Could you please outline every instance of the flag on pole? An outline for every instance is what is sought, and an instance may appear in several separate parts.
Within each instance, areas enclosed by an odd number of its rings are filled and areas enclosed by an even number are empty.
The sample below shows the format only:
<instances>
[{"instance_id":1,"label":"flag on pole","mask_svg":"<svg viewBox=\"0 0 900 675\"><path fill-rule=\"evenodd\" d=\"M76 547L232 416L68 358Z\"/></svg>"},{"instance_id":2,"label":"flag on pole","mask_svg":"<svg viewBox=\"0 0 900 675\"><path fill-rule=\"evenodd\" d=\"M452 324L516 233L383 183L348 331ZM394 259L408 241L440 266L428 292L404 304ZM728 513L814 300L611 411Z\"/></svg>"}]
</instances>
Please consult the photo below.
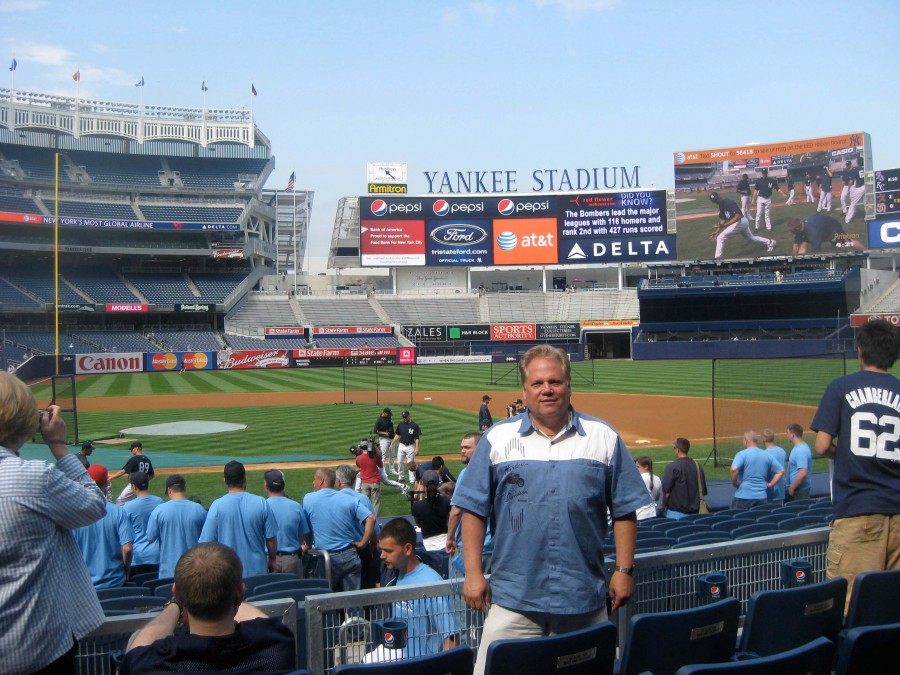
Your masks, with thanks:
<instances>
[{"instance_id":1,"label":"flag on pole","mask_svg":"<svg viewBox=\"0 0 900 675\"><path fill-rule=\"evenodd\" d=\"M203 80L201 86L201 90L205 92L208 91L208 88L205 83L205 80Z\"/></svg>"},{"instance_id":2,"label":"flag on pole","mask_svg":"<svg viewBox=\"0 0 900 675\"><path fill-rule=\"evenodd\" d=\"M295 172L291 172L293 173L290 175L286 189L286 191L294 191L295 187Z\"/></svg>"},{"instance_id":3,"label":"flag on pole","mask_svg":"<svg viewBox=\"0 0 900 675\"><path fill-rule=\"evenodd\" d=\"M80 66L72 75L72 79L77 82L79 82L81 78L80 70Z\"/></svg>"},{"instance_id":4,"label":"flag on pole","mask_svg":"<svg viewBox=\"0 0 900 675\"><path fill-rule=\"evenodd\" d=\"M10 71L15 71L17 67L17 61L14 57L11 64L11 66L9 68Z\"/></svg>"},{"instance_id":5,"label":"flag on pole","mask_svg":"<svg viewBox=\"0 0 900 675\"><path fill-rule=\"evenodd\" d=\"M251 92L253 96L257 96L257 91L254 84L252 82L251 85Z\"/></svg>"},{"instance_id":6,"label":"flag on pole","mask_svg":"<svg viewBox=\"0 0 900 675\"><path fill-rule=\"evenodd\" d=\"M136 87L144 87L145 85L145 81L143 75L140 80L140 81L135 84Z\"/></svg>"}]
</instances>

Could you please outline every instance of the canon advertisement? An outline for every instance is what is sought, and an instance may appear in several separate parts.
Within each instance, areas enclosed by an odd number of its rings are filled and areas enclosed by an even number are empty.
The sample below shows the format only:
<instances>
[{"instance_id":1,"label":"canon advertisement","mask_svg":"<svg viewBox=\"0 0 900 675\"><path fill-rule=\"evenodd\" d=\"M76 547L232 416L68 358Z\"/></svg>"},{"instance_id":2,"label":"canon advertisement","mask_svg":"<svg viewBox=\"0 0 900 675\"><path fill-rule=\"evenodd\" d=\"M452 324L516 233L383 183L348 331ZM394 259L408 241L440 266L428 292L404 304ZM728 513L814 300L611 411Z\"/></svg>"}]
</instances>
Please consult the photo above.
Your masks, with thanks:
<instances>
[{"instance_id":1,"label":"canon advertisement","mask_svg":"<svg viewBox=\"0 0 900 675\"><path fill-rule=\"evenodd\" d=\"M76 358L75 369L76 374L92 374L123 373L144 372L144 353L92 353L90 354L78 354Z\"/></svg>"},{"instance_id":2,"label":"canon advertisement","mask_svg":"<svg viewBox=\"0 0 900 675\"><path fill-rule=\"evenodd\" d=\"M494 266L662 261L675 259L675 235L668 233L666 192L662 190L636 190L632 191L518 197L378 198L360 197L360 252L362 266Z\"/></svg>"}]
</instances>

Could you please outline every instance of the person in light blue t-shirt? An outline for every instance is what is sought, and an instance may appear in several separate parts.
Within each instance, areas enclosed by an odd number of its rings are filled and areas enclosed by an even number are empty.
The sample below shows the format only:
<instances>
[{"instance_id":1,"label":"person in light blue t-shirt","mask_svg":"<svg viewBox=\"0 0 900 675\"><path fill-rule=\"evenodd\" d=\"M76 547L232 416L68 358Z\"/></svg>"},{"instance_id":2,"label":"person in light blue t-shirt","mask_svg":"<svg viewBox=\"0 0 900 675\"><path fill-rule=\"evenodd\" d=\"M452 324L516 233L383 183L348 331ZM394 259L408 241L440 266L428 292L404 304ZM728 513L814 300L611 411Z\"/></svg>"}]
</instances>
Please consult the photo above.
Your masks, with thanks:
<instances>
[{"instance_id":1,"label":"person in light blue t-shirt","mask_svg":"<svg viewBox=\"0 0 900 675\"><path fill-rule=\"evenodd\" d=\"M159 546L157 542L150 542L147 537L147 527L151 513L159 505L164 502L161 498L150 493L149 488L149 476L141 471L130 474L130 484L136 496L133 500L126 502L123 506L128 516L134 532L134 543L131 573L134 575L152 572L158 572L159 560Z\"/></svg>"},{"instance_id":2,"label":"person in light blue t-shirt","mask_svg":"<svg viewBox=\"0 0 900 675\"><path fill-rule=\"evenodd\" d=\"M810 498L811 490L812 456L810 447L803 439L803 427L795 423L787 427L787 436L794 446L791 451L788 466L786 499L790 501Z\"/></svg>"},{"instance_id":3,"label":"person in light blue t-shirt","mask_svg":"<svg viewBox=\"0 0 900 675\"><path fill-rule=\"evenodd\" d=\"M454 615L452 602L444 597L404 600L393 603L391 613L394 620L404 621L407 626L407 645L401 650L389 649L381 645L364 657L364 663L388 661L439 653L459 645L459 628ZM398 573L396 587L441 582L441 576L428 565L421 563L415 553L416 533L412 525L403 518L397 518L384 525L380 536L381 558L387 568Z\"/></svg>"},{"instance_id":4,"label":"person in light blue t-shirt","mask_svg":"<svg viewBox=\"0 0 900 675\"><path fill-rule=\"evenodd\" d=\"M758 433L752 430L747 430L743 436L743 444L745 449L738 452L733 461L730 470L733 485L737 488L732 503L732 508L747 509L766 502L768 498L768 490L775 486L782 478L784 474L784 467L772 456L758 447Z\"/></svg>"},{"instance_id":5,"label":"person in light blue t-shirt","mask_svg":"<svg viewBox=\"0 0 900 675\"><path fill-rule=\"evenodd\" d=\"M129 576L133 550L134 534L126 512L121 506L106 502L106 515L102 519L87 526L75 529L73 533L87 565L93 585L97 588L114 588L123 586ZM108 470L103 465L95 464L88 468L88 473L104 494L108 490Z\"/></svg>"},{"instance_id":6,"label":"person in light blue t-shirt","mask_svg":"<svg viewBox=\"0 0 900 675\"><path fill-rule=\"evenodd\" d=\"M277 541L277 555L274 571L302 575L302 565L301 556L309 549L309 528L307 515L301 504L285 496L286 481L283 472L273 468L264 473L264 486L268 495L267 502L273 513L278 526Z\"/></svg>"},{"instance_id":7,"label":"person in light blue t-shirt","mask_svg":"<svg viewBox=\"0 0 900 675\"><path fill-rule=\"evenodd\" d=\"M198 543L206 517L206 511L202 506L186 498L186 482L182 475L174 474L166 478L166 491L169 501L157 506L150 515L147 527L147 540L158 543L160 553L159 578L167 578L174 577L175 568L182 555Z\"/></svg>"},{"instance_id":8,"label":"person in light blue t-shirt","mask_svg":"<svg viewBox=\"0 0 900 675\"><path fill-rule=\"evenodd\" d=\"M762 435L766 453L773 457L783 467L787 468L787 454L785 450L779 446L775 444L775 432L768 428L763 430ZM781 504L785 501L786 487L786 473L773 487L767 489L767 501Z\"/></svg>"},{"instance_id":9,"label":"person in light blue t-shirt","mask_svg":"<svg viewBox=\"0 0 900 675\"><path fill-rule=\"evenodd\" d=\"M268 504L264 498L246 492L246 472L243 464L232 460L224 467L224 479L229 492L213 502L207 515L200 538L200 543L217 542L232 547L242 561L244 577L260 575L274 570L277 551L277 522Z\"/></svg>"}]
</instances>

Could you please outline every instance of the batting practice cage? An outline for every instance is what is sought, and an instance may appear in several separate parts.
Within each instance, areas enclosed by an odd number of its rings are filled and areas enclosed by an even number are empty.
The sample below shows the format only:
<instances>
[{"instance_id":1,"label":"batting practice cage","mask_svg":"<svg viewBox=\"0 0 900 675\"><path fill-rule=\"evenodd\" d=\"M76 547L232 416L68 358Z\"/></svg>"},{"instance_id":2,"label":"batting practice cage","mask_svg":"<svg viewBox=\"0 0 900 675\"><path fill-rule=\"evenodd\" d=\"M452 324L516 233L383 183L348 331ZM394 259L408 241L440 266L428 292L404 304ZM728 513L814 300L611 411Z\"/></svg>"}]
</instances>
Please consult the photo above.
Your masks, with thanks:
<instances>
[{"instance_id":1,"label":"batting practice cage","mask_svg":"<svg viewBox=\"0 0 900 675\"><path fill-rule=\"evenodd\" d=\"M803 358L795 357L780 359L713 359L712 364L712 381L711 392L713 427L713 466L729 465L737 451L743 448L741 442L744 431L752 429L759 433L768 427L783 439L787 425L798 423L807 431L826 387L833 379L847 374L848 360L844 355L822 355ZM849 366L856 370L856 364L854 359Z\"/></svg>"}]
</instances>

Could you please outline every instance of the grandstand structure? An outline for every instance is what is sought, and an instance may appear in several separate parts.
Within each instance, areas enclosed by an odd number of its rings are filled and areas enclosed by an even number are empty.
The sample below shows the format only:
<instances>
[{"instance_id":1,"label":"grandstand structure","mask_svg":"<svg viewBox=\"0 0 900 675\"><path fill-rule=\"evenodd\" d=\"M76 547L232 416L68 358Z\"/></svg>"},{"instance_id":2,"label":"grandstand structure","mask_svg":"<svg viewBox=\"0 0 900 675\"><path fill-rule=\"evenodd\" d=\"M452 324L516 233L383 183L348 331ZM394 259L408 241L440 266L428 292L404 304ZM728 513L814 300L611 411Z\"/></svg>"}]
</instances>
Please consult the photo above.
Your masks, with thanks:
<instances>
[{"instance_id":1,"label":"grandstand structure","mask_svg":"<svg viewBox=\"0 0 900 675\"><path fill-rule=\"evenodd\" d=\"M385 349L418 348L418 354L511 359L536 342L555 342L579 358L721 358L737 352L742 358L833 351L852 345L851 314L900 315L896 254L889 250L733 260L476 267L363 267L360 252L360 199L342 198L336 208L326 275L309 274L306 253L314 191L266 188L274 163L272 146L247 109L192 108L98 101L0 88L0 314L3 365L17 365L32 354L106 352L217 352L223 350ZM675 195L708 181L714 165L691 165L676 175Z\"/></svg>"}]
</instances>

